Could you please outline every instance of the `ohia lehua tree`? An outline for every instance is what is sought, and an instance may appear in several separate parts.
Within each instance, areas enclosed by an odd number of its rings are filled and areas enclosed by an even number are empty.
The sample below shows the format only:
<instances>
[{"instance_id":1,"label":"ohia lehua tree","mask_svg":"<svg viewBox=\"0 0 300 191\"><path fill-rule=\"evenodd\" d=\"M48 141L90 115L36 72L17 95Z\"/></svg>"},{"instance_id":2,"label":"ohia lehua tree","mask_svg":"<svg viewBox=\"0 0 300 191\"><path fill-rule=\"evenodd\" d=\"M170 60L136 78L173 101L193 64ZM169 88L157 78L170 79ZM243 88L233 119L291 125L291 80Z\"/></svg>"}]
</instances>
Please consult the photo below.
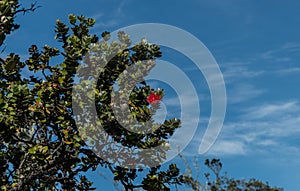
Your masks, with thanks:
<instances>
[{"instance_id":1,"label":"ohia lehua tree","mask_svg":"<svg viewBox=\"0 0 300 191\"><path fill-rule=\"evenodd\" d=\"M137 175L137 168L124 167L119 165L118 161L109 161L110 157L119 154L104 144L96 140L103 140L103 133L90 123L92 119L90 113L83 112L74 117L73 110L84 111L86 100L82 99L80 92L88 86L92 78L97 79L92 95L85 95L94 97L98 121L109 136L104 138L107 142L119 143L134 152L135 149L144 149L159 145L164 145L175 129L180 127L180 121L176 119L167 120L162 124L155 124L151 117L159 107L159 101L163 95L163 91L151 89L142 79L155 65L155 59L161 55L159 46L148 43L144 40L132 46L128 34L119 31L118 41L109 41L110 36L109 32L103 32L101 42L98 37L89 33L89 29L94 25L95 20L70 14L69 19L69 26L57 19L55 30L56 34L55 38L63 45L59 48L45 46L40 49L34 44L28 49L29 58L23 61L14 53L9 54L5 59L1 59L0 78L0 124L0 146L1 190L53 190L60 188L67 190L90 190L91 184L83 173L91 169L95 170L99 165L108 168L114 173L116 181L120 181L127 191L137 187L144 187L144 189L159 190L168 188L167 184L176 184L184 179L179 180L179 171L175 165L171 165L164 176L159 176L159 167L153 167L144 180L142 185L134 185L133 181ZM14 20L16 13L23 11L24 13L34 9L34 5L29 9L20 9L19 1L1 1L1 45L3 45L6 36L19 27ZM141 127L130 124L130 130L125 129L120 125L112 108L114 102L119 103L114 106L116 113L125 103L128 107L131 118L127 116L121 116L123 123L140 122L137 124L146 124L151 133L133 133ZM136 76L132 76L132 81L139 80L139 84L133 87L131 83L124 83L117 77L129 67L136 71ZM121 156L126 159L128 164L144 164L145 160L154 161L149 157ZM165 158L165 152L168 148L163 146L158 155L151 154L158 160ZM86 70L95 70L98 76L87 76ZM60 57L61 63L52 63L54 57ZM119 89L126 91L114 91L114 84L118 84ZM125 99L129 91L128 87L132 88L128 99ZM102 148L100 157L95 151ZM22 70L28 70L25 76L21 74ZM105 65L100 71L96 66ZM76 122L76 118L81 120L82 124ZM72 88L75 82L77 83L76 89Z\"/></svg>"}]
</instances>

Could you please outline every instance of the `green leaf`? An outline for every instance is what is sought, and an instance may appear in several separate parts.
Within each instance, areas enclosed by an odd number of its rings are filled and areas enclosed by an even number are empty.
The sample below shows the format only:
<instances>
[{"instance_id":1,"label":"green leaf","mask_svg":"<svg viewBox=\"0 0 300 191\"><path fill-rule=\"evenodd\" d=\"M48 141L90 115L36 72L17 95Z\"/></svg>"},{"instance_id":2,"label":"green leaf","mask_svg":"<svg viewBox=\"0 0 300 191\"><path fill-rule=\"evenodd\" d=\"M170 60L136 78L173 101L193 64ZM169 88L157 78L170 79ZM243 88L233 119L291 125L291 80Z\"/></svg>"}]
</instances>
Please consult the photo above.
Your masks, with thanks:
<instances>
[{"instance_id":1,"label":"green leaf","mask_svg":"<svg viewBox=\"0 0 300 191\"><path fill-rule=\"evenodd\" d=\"M74 135L73 138L74 139L78 142L81 140L80 137L79 137L76 135Z\"/></svg>"},{"instance_id":2,"label":"green leaf","mask_svg":"<svg viewBox=\"0 0 300 191\"><path fill-rule=\"evenodd\" d=\"M64 63L62 63L59 65L63 68L66 68L67 67L66 63L62 62Z\"/></svg>"},{"instance_id":3,"label":"green leaf","mask_svg":"<svg viewBox=\"0 0 300 191\"><path fill-rule=\"evenodd\" d=\"M36 152L36 147L31 147L33 148L28 149L29 154L35 154Z\"/></svg>"},{"instance_id":4,"label":"green leaf","mask_svg":"<svg viewBox=\"0 0 300 191\"><path fill-rule=\"evenodd\" d=\"M64 77L59 77L58 80L58 81L61 85L64 81Z\"/></svg>"},{"instance_id":5,"label":"green leaf","mask_svg":"<svg viewBox=\"0 0 300 191\"><path fill-rule=\"evenodd\" d=\"M96 20L95 22L95 19L89 18L87 20L88 25L91 27L95 24Z\"/></svg>"},{"instance_id":6,"label":"green leaf","mask_svg":"<svg viewBox=\"0 0 300 191\"><path fill-rule=\"evenodd\" d=\"M76 22L76 16L73 14L69 14L69 15L68 17L70 22L73 26Z\"/></svg>"},{"instance_id":7,"label":"green leaf","mask_svg":"<svg viewBox=\"0 0 300 191\"><path fill-rule=\"evenodd\" d=\"M0 111L2 109L6 109L8 105L5 103L0 103Z\"/></svg>"},{"instance_id":8,"label":"green leaf","mask_svg":"<svg viewBox=\"0 0 300 191\"><path fill-rule=\"evenodd\" d=\"M113 174L116 176L118 176L118 172L115 171Z\"/></svg>"},{"instance_id":9,"label":"green leaf","mask_svg":"<svg viewBox=\"0 0 300 191\"><path fill-rule=\"evenodd\" d=\"M8 93L6 97L8 98L12 98L13 97L13 93L11 92L9 93Z\"/></svg>"},{"instance_id":10,"label":"green leaf","mask_svg":"<svg viewBox=\"0 0 300 191\"><path fill-rule=\"evenodd\" d=\"M44 146L43 148L42 146L42 153L46 153L48 150L48 146Z\"/></svg>"}]
</instances>

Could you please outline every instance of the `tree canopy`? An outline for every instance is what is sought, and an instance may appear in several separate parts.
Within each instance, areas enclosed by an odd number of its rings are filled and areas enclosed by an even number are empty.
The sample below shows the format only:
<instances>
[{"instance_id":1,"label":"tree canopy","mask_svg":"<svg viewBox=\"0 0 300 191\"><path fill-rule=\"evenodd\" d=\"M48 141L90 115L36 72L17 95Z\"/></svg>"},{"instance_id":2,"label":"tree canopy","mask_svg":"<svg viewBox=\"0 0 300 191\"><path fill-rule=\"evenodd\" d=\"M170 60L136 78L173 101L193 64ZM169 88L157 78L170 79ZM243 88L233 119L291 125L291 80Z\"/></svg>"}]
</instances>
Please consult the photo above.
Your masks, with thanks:
<instances>
[{"instance_id":1,"label":"tree canopy","mask_svg":"<svg viewBox=\"0 0 300 191\"><path fill-rule=\"evenodd\" d=\"M69 23L64 23L57 19L55 29L56 39L61 43L61 47L52 47L48 46L40 47L33 45L28 49L28 59L22 61L19 55L11 53L0 59L0 190L94 190L92 183L86 175L86 171L93 170L99 167L107 168L114 174L114 180L121 183L125 190L141 189L155 191L177 189L181 184L195 190L279 190L257 180L244 181L230 179L225 176L219 176L222 165L218 159L208 160L205 163L217 177L211 181L206 173L207 183L202 184L190 174L182 173L175 163L163 168L159 162L165 159L168 148L168 139L181 124L179 118L165 120L163 124L158 124L151 118L160 106L160 101L163 97L164 92L160 89L152 89L143 79L156 64L154 60L162 55L159 45L151 44L142 38L138 44L131 44L130 37L121 30L118 34L118 41L110 40L110 32L105 32L99 37L90 33L90 29L95 23L95 19L69 14ZM0 4L0 45L2 49L5 38L20 26L14 21L18 13L26 13L37 8L35 4L28 8L22 8L17 0L2 0ZM91 101L94 101L98 121L109 136L103 137L103 132L99 130L93 122L95 116L86 109ZM159 145L164 145L158 150L152 151L146 155L139 155L136 150L152 148ZM127 156L120 156L125 152L114 152L119 148L128 147L127 153L135 153ZM92 80L96 80L92 90L83 97L81 95L89 90ZM131 75L119 78L122 73L128 70ZM137 164L151 164L151 168L147 169ZM129 129L123 128L122 124L129 124ZM22 74L22 70L28 70L27 74ZM146 126L143 131L141 125Z\"/></svg>"}]
</instances>

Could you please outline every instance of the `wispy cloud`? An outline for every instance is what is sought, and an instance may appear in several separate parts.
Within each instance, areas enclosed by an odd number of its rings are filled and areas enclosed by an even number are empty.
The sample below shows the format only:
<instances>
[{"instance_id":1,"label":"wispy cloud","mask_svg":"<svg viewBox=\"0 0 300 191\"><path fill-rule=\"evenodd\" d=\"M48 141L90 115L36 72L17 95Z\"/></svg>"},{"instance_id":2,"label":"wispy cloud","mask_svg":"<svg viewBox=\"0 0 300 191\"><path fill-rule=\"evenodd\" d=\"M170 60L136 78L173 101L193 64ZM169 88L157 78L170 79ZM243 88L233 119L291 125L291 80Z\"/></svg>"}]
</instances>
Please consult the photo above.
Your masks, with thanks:
<instances>
[{"instance_id":1,"label":"wispy cloud","mask_svg":"<svg viewBox=\"0 0 300 191\"><path fill-rule=\"evenodd\" d=\"M296 52L294 51L299 52L300 50L300 43L292 42L287 42L289 43L285 43L282 47L282 49L287 49L291 52Z\"/></svg>"},{"instance_id":2,"label":"wispy cloud","mask_svg":"<svg viewBox=\"0 0 300 191\"><path fill-rule=\"evenodd\" d=\"M228 94L227 99L228 97L228 103L233 104L235 104L247 101L255 98L261 95L266 91L261 89L260 89L251 84L238 84L233 87L234 88L228 89Z\"/></svg>"},{"instance_id":3,"label":"wispy cloud","mask_svg":"<svg viewBox=\"0 0 300 191\"><path fill-rule=\"evenodd\" d=\"M299 54L300 50L300 44L298 43L289 42L278 48L277 49L269 50L265 52L261 53L260 57L264 60L274 62L287 62L293 60L293 58L295 54Z\"/></svg>"},{"instance_id":4,"label":"wispy cloud","mask_svg":"<svg viewBox=\"0 0 300 191\"><path fill-rule=\"evenodd\" d=\"M240 116L236 122L229 122L224 124L222 133L219 139L208 154L221 156L222 155L235 155L240 154L240 155L260 153L269 154L274 154L274 152L288 157L292 156L299 155L300 148L297 144L290 141L300 136L300 130L299 126L300 122L300 105L298 101L288 101L284 103L273 103L256 106L247 110ZM295 153L296 150L299 153Z\"/></svg>"},{"instance_id":5,"label":"wispy cloud","mask_svg":"<svg viewBox=\"0 0 300 191\"><path fill-rule=\"evenodd\" d=\"M124 8L129 1L127 0L121 0L117 5L113 7L113 9L108 12L104 12L104 11L96 13L90 17L97 19L95 20L97 21L94 27L94 29L103 28L109 28L114 27L120 24L121 19L124 15Z\"/></svg>"},{"instance_id":6,"label":"wispy cloud","mask_svg":"<svg viewBox=\"0 0 300 191\"><path fill-rule=\"evenodd\" d=\"M265 60L268 60L274 62L286 62L291 61L291 58L289 57L276 55L281 52L279 51L281 50L270 50L268 51L267 51L261 54L261 58Z\"/></svg>"},{"instance_id":7,"label":"wispy cloud","mask_svg":"<svg viewBox=\"0 0 300 191\"><path fill-rule=\"evenodd\" d=\"M229 63L223 63L225 64L221 66L223 66L224 70L223 74L226 80L226 82L231 81L239 80L241 78L253 78L261 75L265 73L263 70L256 71L252 70L249 69L249 67L250 63L236 62L233 62Z\"/></svg>"},{"instance_id":8,"label":"wispy cloud","mask_svg":"<svg viewBox=\"0 0 300 191\"><path fill-rule=\"evenodd\" d=\"M287 75L296 74L298 75L300 72L300 68L298 67L293 67L291 68L286 68L280 69L276 71L275 70L275 74L280 75L278 76L283 76Z\"/></svg>"},{"instance_id":9,"label":"wispy cloud","mask_svg":"<svg viewBox=\"0 0 300 191\"><path fill-rule=\"evenodd\" d=\"M220 156L220 155L224 156L229 155L242 155L246 154L246 147L244 142L240 141L236 141L220 140L221 141L217 141L214 146L210 149L206 155Z\"/></svg>"},{"instance_id":10,"label":"wispy cloud","mask_svg":"<svg viewBox=\"0 0 300 191\"><path fill-rule=\"evenodd\" d=\"M290 102L275 104L265 104L247 109L248 111L249 112L245 115L244 116L245 119L259 119L269 117L273 117L279 115L280 117L283 113L282 112L286 113L290 113L295 112L299 110L298 104L296 101L292 101Z\"/></svg>"}]
</instances>

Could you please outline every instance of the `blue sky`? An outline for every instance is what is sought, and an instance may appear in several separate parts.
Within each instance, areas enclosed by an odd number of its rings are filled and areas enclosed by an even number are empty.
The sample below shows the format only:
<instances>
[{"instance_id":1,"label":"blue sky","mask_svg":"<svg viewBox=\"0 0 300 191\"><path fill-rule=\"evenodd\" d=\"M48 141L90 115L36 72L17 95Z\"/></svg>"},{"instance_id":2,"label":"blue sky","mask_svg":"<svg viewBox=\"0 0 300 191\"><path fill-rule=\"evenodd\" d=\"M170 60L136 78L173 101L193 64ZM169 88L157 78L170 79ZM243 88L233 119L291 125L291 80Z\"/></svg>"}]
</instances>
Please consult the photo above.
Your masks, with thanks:
<instances>
[{"instance_id":1,"label":"blue sky","mask_svg":"<svg viewBox=\"0 0 300 191\"><path fill-rule=\"evenodd\" d=\"M224 171L228 171L229 175L236 178L248 178L255 177L291 191L299 190L300 172L300 91L299 87L300 77L300 2L295 0L284 1L238 0L217 1L213 0L160 1L116 0L105 1L83 0L74 1L68 0L62 1L54 0L50 1L40 0L38 4L43 6L34 13L23 16L17 18L22 28L6 39L6 53L13 51L19 53L23 58L27 58L26 51L32 43L42 46L46 44L55 46L59 45L53 40L55 20L59 18L64 21L69 13L80 14L95 18L97 22L92 32L99 34L103 31L112 31L129 25L141 23L162 23L171 25L184 29L200 39L211 52L219 65L224 76L227 93L227 110L223 129L216 143L205 156L199 156L201 164L205 157L219 157L224 164ZM201 113L199 129L183 154L188 160L197 154L197 150L210 113L210 94L205 80L200 72L193 69L186 58L166 49L166 53L164 58L182 68L194 83L200 99ZM112 189L110 181L103 181L99 175L93 173L92 177L96 182L98 189L106 187ZM176 111L179 102L174 96L172 92L165 97L165 102ZM185 98L189 100L194 98Z\"/></svg>"}]
</instances>

